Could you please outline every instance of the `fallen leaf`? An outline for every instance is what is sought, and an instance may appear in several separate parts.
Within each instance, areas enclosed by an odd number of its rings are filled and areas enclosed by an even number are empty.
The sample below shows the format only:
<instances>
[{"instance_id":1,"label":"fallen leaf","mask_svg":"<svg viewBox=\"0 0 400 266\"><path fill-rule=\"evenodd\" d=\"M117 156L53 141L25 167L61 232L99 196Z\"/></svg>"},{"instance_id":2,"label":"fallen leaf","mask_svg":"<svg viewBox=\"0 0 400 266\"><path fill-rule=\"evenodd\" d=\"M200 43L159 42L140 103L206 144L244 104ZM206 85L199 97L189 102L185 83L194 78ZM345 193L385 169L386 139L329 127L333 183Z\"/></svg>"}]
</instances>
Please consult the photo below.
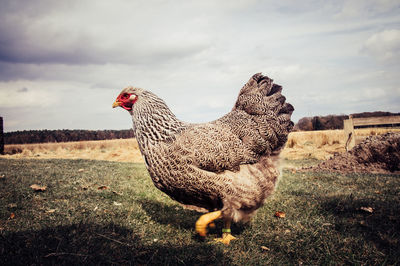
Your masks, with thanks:
<instances>
[{"instance_id":1,"label":"fallen leaf","mask_svg":"<svg viewBox=\"0 0 400 266\"><path fill-rule=\"evenodd\" d=\"M34 184L30 186L34 191L39 192L45 191L47 188L47 186L42 186L35 184Z\"/></svg>"},{"instance_id":2,"label":"fallen leaf","mask_svg":"<svg viewBox=\"0 0 400 266\"><path fill-rule=\"evenodd\" d=\"M83 169L79 169L78 172L82 172L86 170Z\"/></svg>"},{"instance_id":3,"label":"fallen leaf","mask_svg":"<svg viewBox=\"0 0 400 266\"><path fill-rule=\"evenodd\" d=\"M277 211L274 216L280 218L285 218L286 215L285 212L279 211Z\"/></svg>"},{"instance_id":4,"label":"fallen leaf","mask_svg":"<svg viewBox=\"0 0 400 266\"><path fill-rule=\"evenodd\" d=\"M114 201L113 204L116 206L121 206L122 204L123 203L119 203Z\"/></svg>"},{"instance_id":5,"label":"fallen leaf","mask_svg":"<svg viewBox=\"0 0 400 266\"><path fill-rule=\"evenodd\" d=\"M15 203L11 203L7 205L9 209L10 208L17 208L17 204Z\"/></svg>"},{"instance_id":6,"label":"fallen leaf","mask_svg":"<svg viewBox=\"0 0 400 266\"><path fill-rule=\"evenodd\" d=\"M332 224L330 223L323 223L322 226L332 226Z\"/></svg>"},{"instance_id":7,"label":"fallen leaf","mask_svg":"<svg viewBox=\"0 0 400 266\"><path fill-rule=\"evenodd\" d=\"M50 209L45 212L47 213L53 213L57 210L55 209Z\"/></svg>"},{"instance_id":8,"label":"fallen leaf","mask_svg":"<svg viewBox=\"0 0 400 266\"><path fill-rule=\"evenodd\" d=\"M360 209L364 211L369 213L373 213L373 211L374 211L372 207L361 207Z\"/></svg>"},{"instance_id":9,"label":"fallen leaf","mask_svg":"<svg viewBox=\"0 0 400 266\"><path fill-rule=\"evenodd\" d=\"M98 190L103 190L108 189L108 187L104 185L100 186L99 185Z\"/></svg>"},{"instance_id":10,"label":"fallen leaf","mask_svg":"<svg viewBox=\"0 0 400 266\"><path fill-rule=\"evenodd\" d=\"M15 213L12 212L10 215L10 219L14 219L15 217Z\"/></svg>"},{"instance_id":11,"label":"fallen leaf","mask_svg":"<svg viewBox=\"0 0 400 266\"><path fill-rule=\"evenodd\" d=\"M121 193L116 191L112 191L112 193L122 196L120 195L124 195Z\"/></svg>"},{"instance_id":12,"label":"fallen leaf","mask_svg":"<svg viewBox=\"0 0 400 266\"><path fill-rule=\"evenodd\" d=\"M269 251L270 249L269 248L265 246L261 246L261 249L264 251Z\"/></svg>"}]
</instances>

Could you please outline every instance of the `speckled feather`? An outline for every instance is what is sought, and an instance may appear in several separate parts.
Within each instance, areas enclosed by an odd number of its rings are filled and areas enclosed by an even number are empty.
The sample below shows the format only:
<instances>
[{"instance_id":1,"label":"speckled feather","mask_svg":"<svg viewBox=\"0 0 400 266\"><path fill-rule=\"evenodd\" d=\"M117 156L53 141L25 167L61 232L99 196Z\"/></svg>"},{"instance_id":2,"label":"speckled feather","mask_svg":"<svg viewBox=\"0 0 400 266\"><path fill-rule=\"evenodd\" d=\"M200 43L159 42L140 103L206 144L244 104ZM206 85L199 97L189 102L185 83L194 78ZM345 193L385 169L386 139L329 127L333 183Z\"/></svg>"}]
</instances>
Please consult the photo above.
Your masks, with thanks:
<instances>
[{"instance_id":1,"label":"speckled feather","mask_svg":"<svg viewBox=\"0 0 400 266\"><path fill-rule=\"evenodd\" d=\"M145 160L147 168L156 187L187 207L198 210L221 210L224 217L233 219L235 221L248 220L274 190L279 174L277 167L279 152L286 142L288 134L293 127L293 123L290 118L294 108L289 104L285 102L285 97L281 95L282 87L273 83L272 79L256 73L243 87L231 112L219 119L209 123L197 124L191 124L179 121L162 100L152 93L139 88L127 87L122 92L134 93L138 98L130 112L132 116L134 132Z\"/></svg>"}]
</instances>

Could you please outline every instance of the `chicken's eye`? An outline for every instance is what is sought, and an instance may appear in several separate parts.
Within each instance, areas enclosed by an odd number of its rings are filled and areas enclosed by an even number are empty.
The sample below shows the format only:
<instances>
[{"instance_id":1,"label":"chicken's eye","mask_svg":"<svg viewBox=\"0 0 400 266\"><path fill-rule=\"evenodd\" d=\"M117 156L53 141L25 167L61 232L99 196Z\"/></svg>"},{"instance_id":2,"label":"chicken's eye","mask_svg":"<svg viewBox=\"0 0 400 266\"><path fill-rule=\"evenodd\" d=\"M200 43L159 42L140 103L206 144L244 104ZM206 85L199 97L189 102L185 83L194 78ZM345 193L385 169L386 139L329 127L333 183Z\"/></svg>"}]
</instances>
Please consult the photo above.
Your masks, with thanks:
<instances>
[{"instance_id":1,"label":"chicken's eye","mask_svg":"<svg viewBox=\"0 0 400 266\"><path fill-rule=\"evenodd\" d=\"M129 94L125 93L124 93L121 98L124 100L128 99L130 96Z\"/></svg>"}]
</instances>

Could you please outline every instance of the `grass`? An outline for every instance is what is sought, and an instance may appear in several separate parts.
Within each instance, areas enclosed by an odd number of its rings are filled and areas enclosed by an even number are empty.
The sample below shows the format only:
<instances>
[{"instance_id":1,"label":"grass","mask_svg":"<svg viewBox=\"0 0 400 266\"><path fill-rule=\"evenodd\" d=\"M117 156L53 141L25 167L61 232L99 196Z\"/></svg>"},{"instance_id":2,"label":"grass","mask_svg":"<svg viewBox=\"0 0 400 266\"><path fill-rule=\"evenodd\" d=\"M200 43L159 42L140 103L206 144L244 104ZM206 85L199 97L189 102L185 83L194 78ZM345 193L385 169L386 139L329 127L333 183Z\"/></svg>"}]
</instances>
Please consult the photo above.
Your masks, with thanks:
<instances>
[{"instance_id":1,"label":"grass","mask_svg":"<svg viewBox=\"0 0 400 266\"><path fill-rule=\"evenodd\" d=\"M212 265L349 264L364 264L371 265L400 263L400 212L400 177L396 175L370 174L359 174L344 175L332 173L301 172L285 169L276 193L259 211L250 224L235 224L232 229L233 234L239 238L228 246L213 243L212 238L219 237L222 224L218 223L205 240L198 238L194 231L194 223L199 216L196 212L185 210L154 187L143 164L82 160L20 160L0 159L0 265L52 264L81 264ZM35 192L29 187L33 184L48 186L44 192ZM274 218L275 211L286 212L286 218ZM374 212L363 211L361 207L372 207ZM287 161L288 164L301 164L301 161ZM308 164L317 162L309 159Z\"/></svg>"}]
</instances>

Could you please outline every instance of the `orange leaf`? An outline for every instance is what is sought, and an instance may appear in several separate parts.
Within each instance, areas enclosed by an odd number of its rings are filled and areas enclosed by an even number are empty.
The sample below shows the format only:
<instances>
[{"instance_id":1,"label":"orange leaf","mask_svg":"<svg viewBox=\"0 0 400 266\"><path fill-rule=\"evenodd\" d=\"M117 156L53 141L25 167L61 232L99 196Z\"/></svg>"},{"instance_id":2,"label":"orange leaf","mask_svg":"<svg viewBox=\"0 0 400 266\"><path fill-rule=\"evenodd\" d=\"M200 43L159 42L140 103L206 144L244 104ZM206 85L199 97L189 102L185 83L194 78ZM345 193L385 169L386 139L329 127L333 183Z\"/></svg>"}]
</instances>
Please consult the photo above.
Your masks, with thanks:
<instances>
[{"instance_id":1,"label":"orange leaf","mask_svg":"<svg viewBox=\"0 0 400 266\"><path fill-rule=\"evenodd\" d=\"M361 207L360 209L364 211L369 213L373 213L374 211L375 210L371 207Z\"/></svg>"},{"instance_id":2,"label":"orange leaf","mask_svg":"<svg viewBox=\"0 0 400 266\"><path fill-rule=\"evenodd\" d=\"M261 246L261 249L264 251L268 251L271 249L265 246Z\"/></svg>"},{"instance_id":3,"label":"orange leaf","mask_svg":"<svg viewBox=\"0 0 400 266\"><path fill-rule=\"evenodd\" d=\"M41 191L45 191L47 188L47 186L42 186L35 184L34 184L30 186L33 190L37 192Z\"/></svg>"},{"instance_id":4,"label":"orange leaf","mask_svg":"<svg viewBox=\"0 0 400 266\"><path fill-rule=\"evenodd\" d=\"M15 213L12 212L10 215L10 219L14 219L15 217Z\"/></svg>"},{"instance_id":5,"label":"orange leaf","mask_svg":"<svg viewBox=\"0 0 400 266\"><path fill-rule=\"evenodd\" d=\"M277 211L274 216L280 218L285 218L286 214L285 213L281 211Z\"/></svg>"}]
</instances>

